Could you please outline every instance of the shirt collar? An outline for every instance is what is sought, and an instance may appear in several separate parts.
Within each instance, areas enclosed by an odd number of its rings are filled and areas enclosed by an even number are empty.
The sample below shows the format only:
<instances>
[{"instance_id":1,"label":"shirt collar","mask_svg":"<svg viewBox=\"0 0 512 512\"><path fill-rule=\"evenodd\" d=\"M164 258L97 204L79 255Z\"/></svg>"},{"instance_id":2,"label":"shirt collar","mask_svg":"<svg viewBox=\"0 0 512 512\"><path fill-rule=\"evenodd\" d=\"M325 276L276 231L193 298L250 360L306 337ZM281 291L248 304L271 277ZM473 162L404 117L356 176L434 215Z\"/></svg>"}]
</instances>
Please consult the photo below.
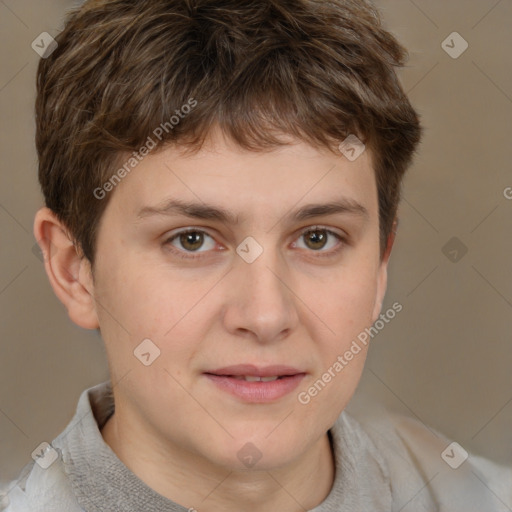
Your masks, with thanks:
<instances>
[{"instance_id":1,"label":"shirt collar","mask_svg":"<svg viewBox=\"0 0 512 512\"><path fill-rule=\"evenodd\" d=\"M129 469L103 440L101 429L114 411L114 404L111 383L107 381L85 390L80 396L75 415L64 431L54 440L53 445L61 449L64 466L80 506L89 511L127 512L131 510L143 510L147 512L187 512L188 509L171 501L150 488ZM331 491L324 501L310 512L340 512L358 510L391 510L391 491L388 467L375 446L359 424L343 411L329 432L334 451L335 465L335 478Z\"/></svg>"}]
</instances>

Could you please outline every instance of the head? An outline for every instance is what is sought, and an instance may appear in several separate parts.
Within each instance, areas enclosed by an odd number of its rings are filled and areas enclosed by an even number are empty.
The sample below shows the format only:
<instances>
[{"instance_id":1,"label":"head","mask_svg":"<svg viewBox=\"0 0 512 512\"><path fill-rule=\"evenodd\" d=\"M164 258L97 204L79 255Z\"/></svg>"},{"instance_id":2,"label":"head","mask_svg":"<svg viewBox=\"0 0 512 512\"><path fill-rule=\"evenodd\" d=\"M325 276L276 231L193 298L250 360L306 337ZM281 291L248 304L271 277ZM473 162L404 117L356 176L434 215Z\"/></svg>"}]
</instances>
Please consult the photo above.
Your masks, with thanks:
<instances>
[{"instance_id":1,"label":"head","mask_svg":"<svg viewBox=\"0 0 512 512\"><path fill-rule=\"evenodd\" d=\"M313 399L303 403L296 398L315 383L350 347L354 339L379 317L387 283L387 266L393 240L402 179L421 137L418 118L397 80L396 68L404 64L406 52L382 26L376 9L359 0L252 1L248 0L89 0L70 14L53 53L39 63L36 102L39 176L47 206L36 215L35 234L46 257L45 266L53 287L74 322L87 329L100 329L106 346L117 409L141 429L152 432L159 445L176 445L215 464L239 468L238 450L250 441L263 453L259 467L277 467L295 459L323 435L352 397L363 368L367 345ZM276 399L245 399L221 389L209 375L223 367L245 363L258 368L285 364L299 373L294 390ZM349 158L342 143L357 140L365 147L358 159ZM152 363L145 366L136 355L142 341ZM295 412L275 430L288 411Z\"/></svg>"}]
</instances>

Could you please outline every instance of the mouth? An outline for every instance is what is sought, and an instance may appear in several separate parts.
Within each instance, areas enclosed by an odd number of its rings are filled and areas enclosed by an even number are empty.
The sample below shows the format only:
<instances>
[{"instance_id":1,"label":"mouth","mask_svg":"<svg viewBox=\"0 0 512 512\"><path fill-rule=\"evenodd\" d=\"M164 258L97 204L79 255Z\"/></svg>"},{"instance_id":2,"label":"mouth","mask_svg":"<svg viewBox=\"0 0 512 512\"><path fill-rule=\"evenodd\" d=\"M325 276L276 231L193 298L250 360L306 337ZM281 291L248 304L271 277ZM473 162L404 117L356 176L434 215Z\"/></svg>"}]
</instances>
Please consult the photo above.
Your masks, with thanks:
<instances>
[{"instance_id":1,"label":"mouth","mask_svg":"<svg viewBox=\"0 0 512 512\"><path fill-rule=\"evenodd\" d=\"M239 380L244 380L248 382L270 382L275 380L284 378L284 376L274 376L266 377L252 376L246 375L242 376L236 375L225 375L226 377L230 377Z\"/></svg>"},{"instance_id":2,"label":"mouth","mask_svg":"<svg viewBox=\"0 0 512 512\"><path fill-rule=\"evenodd\" d=\"M258 403L266 403L273 402L289 394L295 389L306 374L304 371L288 366L278 365L261 368L253 365L238 365L205 372L203 373L217 388L234 396L245 402Z\"/></svg>"}]
</instances>

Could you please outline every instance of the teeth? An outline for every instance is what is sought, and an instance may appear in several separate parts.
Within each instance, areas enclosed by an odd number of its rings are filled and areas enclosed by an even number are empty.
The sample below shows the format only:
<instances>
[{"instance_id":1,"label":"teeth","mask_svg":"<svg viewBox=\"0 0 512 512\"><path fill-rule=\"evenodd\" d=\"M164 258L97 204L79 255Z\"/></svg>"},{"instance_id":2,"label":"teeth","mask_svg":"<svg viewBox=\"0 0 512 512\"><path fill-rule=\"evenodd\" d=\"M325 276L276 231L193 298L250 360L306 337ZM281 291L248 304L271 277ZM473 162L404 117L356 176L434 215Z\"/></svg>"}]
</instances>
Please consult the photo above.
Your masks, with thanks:
<instances>
[{"instance_id":1,"label":"teeth","mask_svg":"<svg viewBox=\"0 0 512 512\"><path fill-rule=\"evenodd\" d=\"M236 376L235 378L239 380L244 380L250 382L254 382L258 381L267 382L273 381L278 379L278 376L265 377L251 376Z\"/></svg>"},{"instance_id":2,"label":"teeth","mask_svg":"<svg viewBox=\"0 0 512 512\"><path fill-rule=\"evenodd\" d=\"M261 380L261 378L256 376L243 376L243 379L250 382L259 381Z\"/></svg>"}]
</instances>

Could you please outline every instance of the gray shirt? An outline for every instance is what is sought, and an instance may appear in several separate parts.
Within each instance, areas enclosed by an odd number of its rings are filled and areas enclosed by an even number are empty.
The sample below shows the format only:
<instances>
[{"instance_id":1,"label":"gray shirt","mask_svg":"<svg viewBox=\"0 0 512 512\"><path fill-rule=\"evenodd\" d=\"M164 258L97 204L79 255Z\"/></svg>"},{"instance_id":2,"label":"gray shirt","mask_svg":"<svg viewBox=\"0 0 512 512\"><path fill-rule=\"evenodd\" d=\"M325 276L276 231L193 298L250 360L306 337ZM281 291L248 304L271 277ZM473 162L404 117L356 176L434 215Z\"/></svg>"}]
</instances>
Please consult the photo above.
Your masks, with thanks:
<instances>
[{"instance_id":1,"label":"gray shirt","mask_svg":"<svg viewBox=\"0 0 512 512\"><path fill-rule=\"evenodd\" d=\"M343 411L329 432L334 452L336 472L333 487L324 501L310 512L398 511L403 512L441 511L452 512L487 512L512 510L512 469L470 454L465 458L457 445L413 419L372 409L356 418ZM114 403L109 392L110 383L106 382L86 390L81 394L75 415L64 431L48 446L42 448L40 459L27 464L16 482L8 483L4 490L4 505L0 509L9 512L188 512L188 508L175 503L151 489L126 467L104 441L100 431L114 410Z\"/></svg>"}]
</instances>

